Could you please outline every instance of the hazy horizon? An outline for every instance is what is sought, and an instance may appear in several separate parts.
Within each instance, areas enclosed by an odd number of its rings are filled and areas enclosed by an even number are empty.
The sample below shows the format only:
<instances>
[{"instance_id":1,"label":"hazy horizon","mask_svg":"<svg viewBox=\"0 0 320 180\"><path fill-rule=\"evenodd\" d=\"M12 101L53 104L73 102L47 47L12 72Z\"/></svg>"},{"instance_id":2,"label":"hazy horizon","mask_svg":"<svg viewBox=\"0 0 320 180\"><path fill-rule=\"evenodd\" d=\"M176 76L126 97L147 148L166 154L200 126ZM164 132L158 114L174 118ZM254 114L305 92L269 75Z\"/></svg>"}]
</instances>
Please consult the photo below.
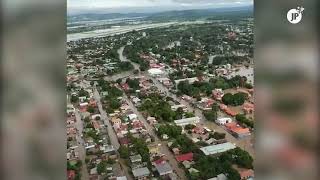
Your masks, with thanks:
<instances>
[{"instance_id":1,"label":"hazy horizon","mask_svg":"<svg viewBox=\"0 0 320 180\"><path fill-rule=\"evenodd\" d=\"M67 0L67 9L68 15L72 15L90 13L144 13L159 12L177 10L182 10L205 9L224 8L252 6L253 4L253 0L191 0L108 0L108 4L103 0Z\"/></svg>"}]
</instances>

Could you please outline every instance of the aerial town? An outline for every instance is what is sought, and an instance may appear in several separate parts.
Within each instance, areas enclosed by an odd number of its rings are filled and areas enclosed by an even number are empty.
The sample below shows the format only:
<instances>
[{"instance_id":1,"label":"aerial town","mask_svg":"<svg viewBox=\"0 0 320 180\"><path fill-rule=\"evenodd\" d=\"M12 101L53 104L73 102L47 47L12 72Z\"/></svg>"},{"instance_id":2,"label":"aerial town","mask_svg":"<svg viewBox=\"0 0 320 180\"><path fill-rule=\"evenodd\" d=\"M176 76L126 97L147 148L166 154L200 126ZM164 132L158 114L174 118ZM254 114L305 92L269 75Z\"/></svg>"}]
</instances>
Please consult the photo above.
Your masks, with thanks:
<instances>
[{"instance_id":1,"label":"aerial town","mask_svg":"<svg viewBox=\"0 0 320 180\"><path fill-rule=\"evenodd\" d=\"M174 23L164 26L113 34L103 37L84 38L67 42L67 113L66 123L67 137L67 176L68 180L185 180L245 180L254 178L254 116L253 39L253 18L236 18L229 20L211 20Z\"/></svg>"}]
</instances>

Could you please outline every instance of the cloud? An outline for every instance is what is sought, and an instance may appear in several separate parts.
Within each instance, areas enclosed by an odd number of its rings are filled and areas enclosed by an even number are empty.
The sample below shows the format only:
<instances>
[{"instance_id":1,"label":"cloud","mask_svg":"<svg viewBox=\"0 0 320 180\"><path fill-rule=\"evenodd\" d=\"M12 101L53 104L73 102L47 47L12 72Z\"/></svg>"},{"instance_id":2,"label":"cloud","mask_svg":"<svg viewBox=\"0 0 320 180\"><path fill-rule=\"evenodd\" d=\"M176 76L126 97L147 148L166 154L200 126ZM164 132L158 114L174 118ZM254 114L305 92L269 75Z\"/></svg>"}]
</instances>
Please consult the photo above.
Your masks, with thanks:
<instances>
[{"instance_id":1,"label":"cloud","mask_svg":"<svg viewBox=\"0 0 320 180\"><path fill-rule=\"evenodd\" d=\"M208 6L212 7L217 6L217 7L226 6L233 6L253 4L253 0L67 0L68 9L71 8L82 8L86 9L91 8L114 8L137 7L165 7L163 6L170 7L203 7Z\"/></svg>"},{"instance_id":2,"label":"cloud","mask_svg":"<svg viewBox=\"0 0 320 180\"><path fill-rule=\"evenodd\" d=\"M220 4L222 3L227 4L238 3L249 4L253 3L253 0L172 0L172 2L186 4L199 4L197 5L206 4L212 4L219 3L217 4L221 3Z\"/></svg>"}]
</instances>

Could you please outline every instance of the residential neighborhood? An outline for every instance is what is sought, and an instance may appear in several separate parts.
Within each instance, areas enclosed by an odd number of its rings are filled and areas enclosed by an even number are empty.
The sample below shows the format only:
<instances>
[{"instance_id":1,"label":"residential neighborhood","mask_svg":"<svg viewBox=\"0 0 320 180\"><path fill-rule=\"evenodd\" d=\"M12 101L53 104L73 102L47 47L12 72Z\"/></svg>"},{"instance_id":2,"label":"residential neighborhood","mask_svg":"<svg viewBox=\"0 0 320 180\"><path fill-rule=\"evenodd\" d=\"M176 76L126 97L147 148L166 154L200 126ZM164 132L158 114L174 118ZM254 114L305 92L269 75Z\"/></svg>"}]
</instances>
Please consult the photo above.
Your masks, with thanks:
<instances>
[{"instance_id":1,"label":"residential neighborhood","mask_svg":"<svg viewBox=\"0 0 320 180\"><path fill-rule=\"evenodd\" d=\"M115 180L135 179L140 180L156 179L161 180L223 180L254 179L253 163L255 158L253 142L254 138L254 91L252 50L253 34L253 19L242 17L216 23L210 19L205 23L192 22L173 25L169 27L153 28L116 34L109 36L83 39L68 42L67 71L67 117L66 121L67 133L67 174L69 180L98 180L102 179Z\"/></svg>"}]
</instances>

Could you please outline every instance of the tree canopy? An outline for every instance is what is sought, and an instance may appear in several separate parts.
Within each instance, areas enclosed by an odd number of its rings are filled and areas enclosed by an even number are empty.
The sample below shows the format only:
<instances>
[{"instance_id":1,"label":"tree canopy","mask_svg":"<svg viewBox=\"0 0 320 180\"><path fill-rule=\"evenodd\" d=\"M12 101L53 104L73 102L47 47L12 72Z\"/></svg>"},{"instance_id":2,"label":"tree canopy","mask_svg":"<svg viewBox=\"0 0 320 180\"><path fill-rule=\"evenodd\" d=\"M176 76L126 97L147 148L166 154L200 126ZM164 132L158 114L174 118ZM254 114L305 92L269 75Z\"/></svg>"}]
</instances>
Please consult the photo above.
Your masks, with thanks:
<instances>
[{"instance_id":1,"label":"tree canopy","mask_svg":"<svg viewBox=\"0 0 320 180\"><path fill-rule=\"evenodd\" d=\"M242 105L243 105L245 101L247 98L247 94L239 92L240 93L233 94L229 93L225 94L222 98L223 103L227 105L237 106Z\"/></svg>"},{"instance_id":2,"label":"tree canopy","mask_svg":"<svg viewBox=\"0 0 320 180\"><path fill-rule=\"evenodd\" d=\"M180 126L165 124L166 125L162 125L158 127L158 132L157 130L158 135L162 136L162 135L166 134L167 135L171 138L175 138L179 136L180 134L181 136L182 128Z\"/></svg>"}]
</instances>

